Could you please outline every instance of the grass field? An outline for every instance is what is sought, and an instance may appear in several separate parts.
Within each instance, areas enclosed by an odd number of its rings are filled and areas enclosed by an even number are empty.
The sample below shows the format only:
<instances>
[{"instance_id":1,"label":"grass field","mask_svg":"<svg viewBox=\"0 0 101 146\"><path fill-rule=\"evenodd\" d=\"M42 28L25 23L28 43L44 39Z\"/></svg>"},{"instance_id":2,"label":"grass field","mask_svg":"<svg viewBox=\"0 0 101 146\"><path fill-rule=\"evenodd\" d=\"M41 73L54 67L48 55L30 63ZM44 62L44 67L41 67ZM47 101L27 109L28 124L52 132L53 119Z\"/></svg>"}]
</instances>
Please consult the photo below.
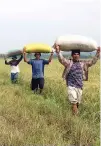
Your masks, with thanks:
<instances>
[{"instance_id":1,"label":"grass field","mask_svg":"<svg viewBox=\"0 0 101 146\"><path fill-rule=\"evenodd\" d=\"M68 146L73 143L76 146L88 146L100 146L99 132L100 134L100 100L99 96L100 84L100 61L96 62L98 63L90 68L89 69L89 82L84 82L83 97L82 102L79 109L80 112L78 116L72 116L71 110L71 106L68 101L67 91L65 83L61 78L63 67L57 60L53 60L51 64L45 67L45 87L42 95L36 95L30 90L31 70L31 66L27 64L22 61L20 64L20 68L21 72L19 76L19 83L15 85L10 83L10 66L5 65L3 60L0 60L0 145L15 146L40 146L54 146L52 145L61 146Z\"/></svg>"}]
</instances>

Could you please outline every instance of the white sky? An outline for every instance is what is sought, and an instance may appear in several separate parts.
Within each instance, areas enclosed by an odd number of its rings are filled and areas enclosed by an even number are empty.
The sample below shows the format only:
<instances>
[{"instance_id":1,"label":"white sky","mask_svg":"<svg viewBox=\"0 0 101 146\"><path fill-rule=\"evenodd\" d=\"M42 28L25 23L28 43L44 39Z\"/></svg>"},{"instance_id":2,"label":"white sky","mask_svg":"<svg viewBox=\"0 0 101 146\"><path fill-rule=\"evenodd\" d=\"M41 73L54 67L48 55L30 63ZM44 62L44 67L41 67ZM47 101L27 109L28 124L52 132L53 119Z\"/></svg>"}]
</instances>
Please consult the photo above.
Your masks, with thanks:
<instances>
[{"instance_id":1,"label":"white sky","mask_svg":"<svg viewBox=\"0 0 101 146\"><path fill-rule=\"evenodd\" d=\"M35 42L42 42L48 44L52 46L57 36L68 34L78 34L86 36L91 37L97 41L98 45L100 44L100 0L0 0L0 53L3 53L11 49L22 49L25 44Z\"/></svg>"}]
</instances>

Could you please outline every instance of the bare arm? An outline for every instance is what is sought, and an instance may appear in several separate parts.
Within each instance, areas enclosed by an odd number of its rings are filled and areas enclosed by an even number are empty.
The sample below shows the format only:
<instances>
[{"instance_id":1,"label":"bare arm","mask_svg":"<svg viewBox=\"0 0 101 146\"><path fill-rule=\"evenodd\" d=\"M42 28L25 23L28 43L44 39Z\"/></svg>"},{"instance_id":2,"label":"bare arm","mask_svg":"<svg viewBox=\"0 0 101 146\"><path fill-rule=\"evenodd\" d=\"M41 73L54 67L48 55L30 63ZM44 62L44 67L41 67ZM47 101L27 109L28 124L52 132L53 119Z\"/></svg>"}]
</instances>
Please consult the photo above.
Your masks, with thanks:
<instances>
[{"instance_id":1,"label":"bare arm","mask_svg":"<svg viewBox=\"0 0 101 146\"><path fill-rule=\"evenodd\" d=\"M48 62L50 63L52 60L53 56L53 52L52 52L49 58Z\"/></svg>"},{"instance_id":2,"label":"bare arm","mask_svg":"<svg viewBox=\"0 0 101 146\"><path fill-rule=\"evenodd\" d=\"M100 47L98 47L96 54L93 58L92 60L86 61L87 66L90 67L95 64L96 64L96 63L100 57Z\"/></svg>"},{"instance_id":3,"label":"bare arm","mask_svg":"<svg viewBox=\"0 0 101 146\"><path fill-rule=\"evenodd\" d=\"M18 63L22 60L23 56L22 54L21 56L18 60L17 59Z\"/></svg>"},{"instance_id":4,"label":"bare arm","mask_svg":"<svg viewBox=\"0 0 101 146\"><path fill-rule=\"evenodd\" d=\"M25 50L23 50L24 62L27 62L28 64L29 61L26 56L26 54Z\"/></svg>"},{"instance_id":5,"label":"bare arm","mask_svg":"<svg viewBox=\"0 0 101 146\"><path fill-rule=\"evenodd\" d=\"M4 57L5 63L6 65L10 65L10 60L8 63L6 57Z\"/></svg>"},{"instance_id":6,"label":"bare arm","mask_svg":"<svg viewBox=\"0 0 101 146\"><path fill-rule=\"evenodd\" d=\"M5 64L8 65L10 65L10 62L7 62L7 60L5 60Z\"/></svg>"}]
</instances>

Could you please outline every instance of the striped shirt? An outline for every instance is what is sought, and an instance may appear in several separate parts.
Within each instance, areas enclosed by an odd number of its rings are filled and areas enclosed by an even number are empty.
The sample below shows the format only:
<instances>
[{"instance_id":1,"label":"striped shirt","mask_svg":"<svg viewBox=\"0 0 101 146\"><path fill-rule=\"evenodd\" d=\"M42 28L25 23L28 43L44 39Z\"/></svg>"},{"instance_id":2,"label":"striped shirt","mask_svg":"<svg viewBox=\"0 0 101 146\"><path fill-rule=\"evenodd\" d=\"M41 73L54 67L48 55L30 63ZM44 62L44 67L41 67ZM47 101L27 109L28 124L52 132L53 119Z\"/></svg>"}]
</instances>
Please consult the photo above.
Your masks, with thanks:
<instances>
[{"instance_id":1,"label":"striped shirt","mask_svg":"<svg viewBox=\"0 0 101 146\"><path fill-rule=\"evenodd\" d=\"M83 72L79 61L77 62L73 62L73 65L72 65L68 74L66 78L67 85L70 86L78 88L82 88L83 86Z\"/></svg>"}]
</instances>

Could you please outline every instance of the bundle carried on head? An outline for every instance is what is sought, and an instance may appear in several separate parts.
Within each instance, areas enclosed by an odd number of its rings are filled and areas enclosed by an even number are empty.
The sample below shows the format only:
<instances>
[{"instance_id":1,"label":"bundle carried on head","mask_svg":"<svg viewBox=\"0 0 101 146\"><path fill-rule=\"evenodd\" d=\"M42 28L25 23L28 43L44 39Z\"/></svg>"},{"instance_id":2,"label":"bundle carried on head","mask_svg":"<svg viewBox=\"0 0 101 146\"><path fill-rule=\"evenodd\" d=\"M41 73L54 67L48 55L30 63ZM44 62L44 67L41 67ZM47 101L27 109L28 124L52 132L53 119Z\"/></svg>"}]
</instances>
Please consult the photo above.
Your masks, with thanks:
<instances>
[{"instance_id":1,"label":"bundle carried on head","mask_svg":"<svg viewBox=\"0 0 101 146\"><path fill-rule=\"evenodd\" d=\"M52 52L52 50L51 46L50 46L46 44L40 43L32 43L34 44L29 44L24 46L24 48L25 52L30 53L40 52L41 53L48 53Z\"/></svg>"},{"instance_id":2,"label":"bundle carried on head","mask_svg":"<svg viewBox=\"0 0 101 146\"><path fill-rule=\"evenodd\" d=\"M97 45L96 41L95 41L92 39L84 36L78 35L64 35L66 36L61 36L57 38L54 44L56 44L60 46L60 50L63 51L69 51L76 50L80 50L80 52L91 52L96 50L97 49Z\"/></svg>"},{"instance_id":3,"label":"bundle carried on head","mask_svg":"<svg viewBox=\"0 0 101 146\"><path fill-rule=\"evenodd\" d=\"M22 55L22 50L18 49L13 49L9 51L5 54L7 57L14 57L20 55Z\"/></svg>"}]
</instances>

